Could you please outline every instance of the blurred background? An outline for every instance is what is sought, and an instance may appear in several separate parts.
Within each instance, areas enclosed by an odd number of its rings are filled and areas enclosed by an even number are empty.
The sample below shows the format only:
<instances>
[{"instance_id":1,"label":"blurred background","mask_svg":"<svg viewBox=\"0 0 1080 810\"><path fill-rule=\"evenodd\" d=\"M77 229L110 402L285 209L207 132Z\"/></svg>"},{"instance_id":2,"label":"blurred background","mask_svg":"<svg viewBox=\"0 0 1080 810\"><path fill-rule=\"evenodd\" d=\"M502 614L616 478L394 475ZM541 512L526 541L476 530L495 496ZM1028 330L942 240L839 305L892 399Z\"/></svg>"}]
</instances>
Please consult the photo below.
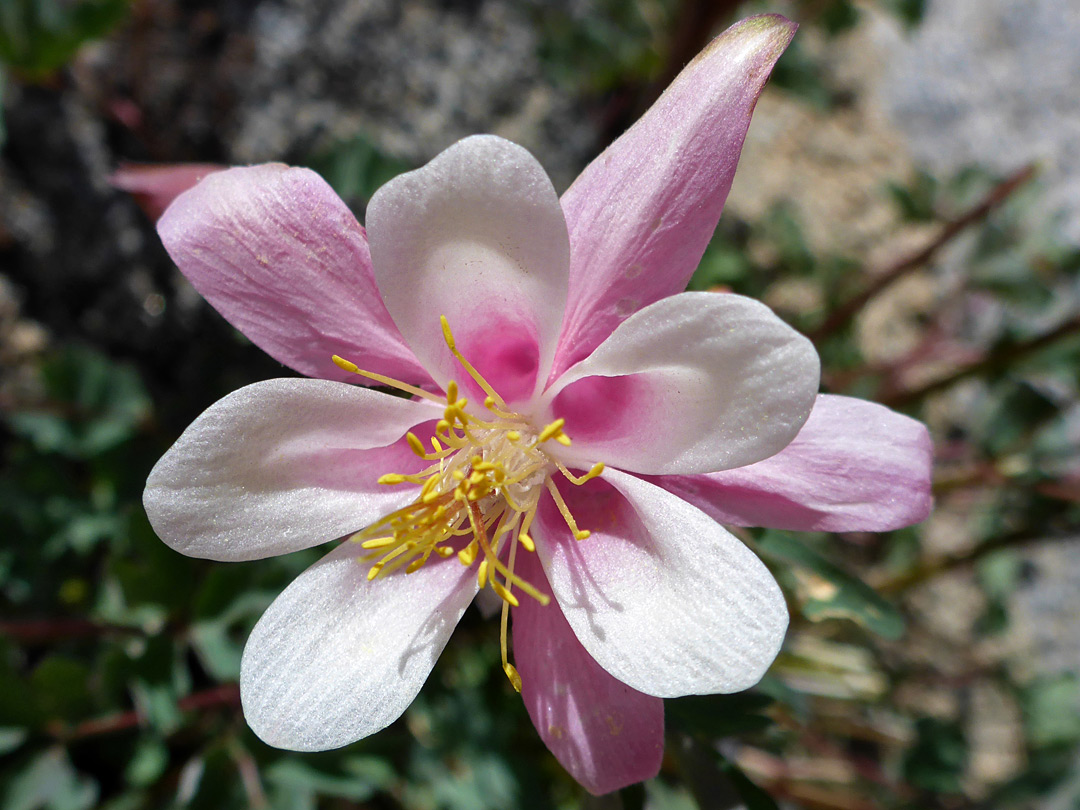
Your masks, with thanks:
<instances>
[{"instance_id":1,"label":"blurred background","mask_svg":"<svg viewBox=\"0 0 1080 810\"><path fill-rule=\"evenodd\" d=\"M206 808L477 810L512 808L703 810L722 808L1080 808L1080 114L1080 7L1072 0L640 0L0 0L0 806L7 810ZM726 211L692 286L758 296L814 339L823 357L825 390L875 399L928 422L936 442L936 511L921 527L880 535L741 534L778 573L794 615L785 650L760 688L740 695L667 701L668 749L659 778L600 799L587 796L545 750L499 666L497 628L470 611L414 706L385 732L336 752L301 756L266 748L245 727L235 686L244 638L276 593L326 549L252 563L222 564L182 558L155 539L139 502L148 469L194 417L223 394L255 380L290 374L235 333L179 276L154 234L152 209L114 187L113 172L128 163L285 161L318 169L359 214L379 184L473 132L495 132L529 147L563 190L586 163L630 124L709 38L738 17L780 11L802 25L760 102Z\"/></svg>"}]
</instances>

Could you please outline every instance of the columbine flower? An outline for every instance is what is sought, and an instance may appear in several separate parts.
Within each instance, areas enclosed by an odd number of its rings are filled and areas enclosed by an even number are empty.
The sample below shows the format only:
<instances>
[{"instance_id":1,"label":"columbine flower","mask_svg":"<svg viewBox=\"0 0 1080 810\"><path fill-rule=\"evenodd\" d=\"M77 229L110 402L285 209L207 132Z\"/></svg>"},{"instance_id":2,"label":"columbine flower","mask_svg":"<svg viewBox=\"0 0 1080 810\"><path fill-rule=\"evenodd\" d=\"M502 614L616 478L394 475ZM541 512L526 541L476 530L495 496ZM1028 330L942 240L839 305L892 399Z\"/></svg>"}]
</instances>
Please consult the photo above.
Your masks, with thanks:
<instances>
[{"instance_id":1,"label":"columbine flower","mask_svg":"<svg viewBox=\"0 0 1080 810\"><path fill-rule=\"evenodd\" d=\"M589 166L560 202L541 167L525 150L495 136L470 137L380 189L368 207L366 233L324 182L307 170L264 165L215 173L177 199L158 224L165 246L197 289L256 344L311 379L270 380L241 389L211 407L180 438L149 476L144 505L163 540L186 554L221 560L256 559L347 537L281 594L255 627L243 656L241 686L245 717L258 735L275 746L308 751L338 747L386 727L412 702L462 613L481 589L502 602L502 660L544 742L575 778L597 794L655 775L663 747L663 697L741 690L757 682L778 651L788 622L783 596L763 564L718 522L836 530L895 528L922 519L928 510L928 441L922 425L874 404L817 395L819 364L813 347L762 305L734 294L681 293L716 225L756 97L795 26L773 15L735 25L691 64L643 119ZM342 382L358 381L398 388L408 399ZM508 614L514 616L512 656L507 639Z\"/></svg>"}]
</instances>

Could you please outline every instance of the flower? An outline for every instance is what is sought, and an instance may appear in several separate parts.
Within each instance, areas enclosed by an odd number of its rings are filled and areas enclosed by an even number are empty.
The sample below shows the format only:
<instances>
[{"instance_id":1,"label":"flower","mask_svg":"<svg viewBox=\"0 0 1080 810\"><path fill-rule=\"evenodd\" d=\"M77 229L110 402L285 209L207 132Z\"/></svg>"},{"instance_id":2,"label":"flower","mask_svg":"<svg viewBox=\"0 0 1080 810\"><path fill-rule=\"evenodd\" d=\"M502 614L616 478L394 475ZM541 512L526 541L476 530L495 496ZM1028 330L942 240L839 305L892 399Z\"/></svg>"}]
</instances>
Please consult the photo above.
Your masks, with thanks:
<instances>
[{"instance_id":1,"label":"flower","mask_svg":"<svg viewBox=\"0 0 1080 810\"><path fill-rule=\"evenodd\" d=\"M818 394L819 362L812 345L760 303L732 294L682 293L719 217L756 98L795 26L778 16L747 19L713 41L639 122L590 165L560 201L538 162L524 149L494 136L471 136L378 190L368 207L366 232L317 174L274 164L214 173L175 200L158 225L171 256L203 296L267 353L313 379L275 379L242 388L212 406L191 425L151 472L143 501L158 536L182 553L219 560L254 559L348 538L286 588L256 625L244 651L241 680L244 713L255 732L272 745L306 752L337 747L374 733L395 720L413 700L460 617L481 589L501 602L503 662L544 742L573 776L595 794L654 776L663 747L663 697L742 690L756 683L780 649L788 621L783 596L765 566L718 522L832 530L891 529L923 519L929 508L929 443L923 426L872 403ZM404 399L343 382L357 377L410 394ZM513 655L506 636L513 613Z\"/></svg>"}]
</instances>

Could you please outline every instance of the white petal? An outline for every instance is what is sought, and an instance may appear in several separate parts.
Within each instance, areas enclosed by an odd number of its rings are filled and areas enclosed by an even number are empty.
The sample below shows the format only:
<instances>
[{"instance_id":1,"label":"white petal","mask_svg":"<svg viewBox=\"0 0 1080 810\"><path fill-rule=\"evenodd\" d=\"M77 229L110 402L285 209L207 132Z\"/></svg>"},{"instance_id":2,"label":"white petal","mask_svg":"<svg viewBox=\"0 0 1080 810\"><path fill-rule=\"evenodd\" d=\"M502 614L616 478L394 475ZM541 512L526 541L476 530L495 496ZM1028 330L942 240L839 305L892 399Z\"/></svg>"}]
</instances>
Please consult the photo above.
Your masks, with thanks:
<instances>
[{"instance_id":1,"label":"white petal","mask_svg":"<svg viewBox=\"0 0 1080 810\"><path fill-rule=\"evenodd\" d=\"M378 476L388 472L413 472L425 464L412 454L402 436L415 424L440 417L441 409L427 402L409 401L343 383L306 379L274 379L244 387L221 399L196 419L151 471L142 501L155 532L171 547L187 555L219 560L249 560L314 546L357 530L415 498L415 489L377 485Z\"/></svg>"},{"instance_id":2,"label":"white petal","mask_svg":"<svg viewBox=\"0 0 1080 810\"><path fill-rule=\"evenodd\" d=\"M584 467L597 460L622 469L648 474L701 473L744 466L776 454L794 438L812 410L819 383L820 363L813 345L760 302L734 294L684 293L654 303L625 320L593 354L566 372L544 396L553 416L563 416L574 445L558 452L567 460Z\"/></svg>"},{"instance_id":3,"label":"white petal","mask_svg":"<svg viewBox=\"0 0 1080 810\"><path fill-rule=\"evenodd\" d=\"M473 136L456 143L420 169L396 177L377 191L367 208L367 232L377 281L391 316L417 357L441 385L454 378L468 390L471 384L445 344L439 318L446 315L460 350L508 400L528 399L544 381L551 364L561 324L568 285L569 245L566 226L556 193L541 166L525 149L495 136Z\"/></svg>"},{"instance_id":4,"label":"white petal","mask_svg":"<svg viewBox=\"0 0 1080 810\"><path fill-rule=\"evenodd\" d=\"M274 601L252 631L243 654L240 686L244 714L253 731L268 744L296 751L317 751L339 747L379 731L398 718L415 697L476 590L476 574L453 560L432 562L410 575L401 571L368 582L368 566L356 560L360 547L348 541L302 574Z\"/></svg>"},{"instance_id":5,"label":"white petal","mask_svg":"<svg viewBox=\"0 0 1080 810\"><path fill-rule=\"evenodd\" d=\"M696 508L665 491L626 473L609 469L574 497L571 506L580 527L593 532L585 541L572 540L555 508L542 509L536 544L554 594L570 626L587 651L608 673L639 691L659 697L735 692L752 686L760 679L779 651L787 625L786 601L768 570L746 546Z\"/></svg>"}]
</instances>

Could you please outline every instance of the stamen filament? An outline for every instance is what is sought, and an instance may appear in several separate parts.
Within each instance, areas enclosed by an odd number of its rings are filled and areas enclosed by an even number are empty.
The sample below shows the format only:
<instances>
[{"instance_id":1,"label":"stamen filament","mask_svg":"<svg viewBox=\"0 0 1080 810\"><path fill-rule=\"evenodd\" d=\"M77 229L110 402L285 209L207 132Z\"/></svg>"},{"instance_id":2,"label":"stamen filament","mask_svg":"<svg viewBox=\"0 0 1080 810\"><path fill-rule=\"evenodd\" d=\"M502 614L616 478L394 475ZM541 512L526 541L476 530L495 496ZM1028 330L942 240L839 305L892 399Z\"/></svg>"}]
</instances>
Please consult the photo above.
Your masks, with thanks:
<instances>
[{"instance_id":1,"label":"stamen filament","mask_svg":"<svg viewBox=\"0 0 1080 810\"><path fill-rule=\"evenodd\" d=\"M345 371L363 376L387 386L442 404L443 398L419 388L387 376L361 369L355 364L337 355L333 355L332 360L337 366Z\"/></svg>"},{"instance_id":2,"label":"stamen filament","mask_svg":"<svg viewBox=\"0 0 1080 810\"><path fill-rule=\"evenodd\" d=\"M587 530L580 530L561 494L550 478L547 478L544 483L551 494L559 510L568 526L576 539L580 541L586 539L590 536L591 532Z\"/></svg>"},{"instance_id":3,"label":"stamen filament","mask_svg":"<svg viewBox=\"0 0 1080 810\"><path fill-rule=\"evenodd\" d=\"M560 462L556 459L551 459L555 464L563 475L573 484L579 486L600 475L604 471L605 466L602 462L594 465L585 475L578 477L569 472L567 468Z\"/></svg>"},{"instance_id":4,"label":"stamen filament","mask_svg":"<svg viewBox=\"0 0 1080 810\"><path fill-rule=\"evenodd\" d=\"M468 360L457 349L447 318L444 315L440 317L444 338L451 352L462 366L492 400L501 408L505 408L505 402Z\"/></svg>"}]
</instances>

